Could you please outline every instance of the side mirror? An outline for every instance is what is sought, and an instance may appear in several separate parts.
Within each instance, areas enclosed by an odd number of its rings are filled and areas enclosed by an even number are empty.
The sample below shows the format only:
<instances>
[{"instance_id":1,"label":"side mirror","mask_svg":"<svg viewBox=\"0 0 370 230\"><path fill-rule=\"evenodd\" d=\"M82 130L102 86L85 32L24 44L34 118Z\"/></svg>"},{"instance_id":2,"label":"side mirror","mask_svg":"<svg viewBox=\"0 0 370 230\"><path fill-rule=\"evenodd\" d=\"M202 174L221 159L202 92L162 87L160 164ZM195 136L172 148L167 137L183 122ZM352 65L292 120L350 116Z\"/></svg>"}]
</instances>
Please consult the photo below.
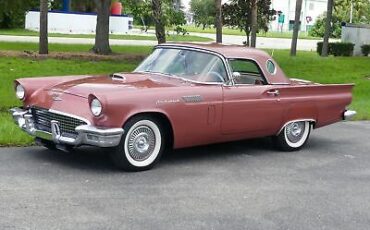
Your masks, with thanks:
<instances>
[{"instance_id":1,"label":"side mirror","mask_svg":"<svg viewBox=\"0 0 370 230\"><path fill-rule=\"evenodd\" d=\"M240 78L241 76L242 75L238 72L233 72L232 75L233 80L235 78Z\"/></svg>"},{"instance_id":2,"label":"side mirror","mask_svg":"<svg viewBox=\"0 0 370 230\"><path fill-rule=\"evenodd\" d=\"M242 75L238 72L233 72L231 78L232 79L229 79L226 83L227 85L231 85L231 84L234 80L235 79L242 77L240 76Z\"/></svg>"}]
</instances>

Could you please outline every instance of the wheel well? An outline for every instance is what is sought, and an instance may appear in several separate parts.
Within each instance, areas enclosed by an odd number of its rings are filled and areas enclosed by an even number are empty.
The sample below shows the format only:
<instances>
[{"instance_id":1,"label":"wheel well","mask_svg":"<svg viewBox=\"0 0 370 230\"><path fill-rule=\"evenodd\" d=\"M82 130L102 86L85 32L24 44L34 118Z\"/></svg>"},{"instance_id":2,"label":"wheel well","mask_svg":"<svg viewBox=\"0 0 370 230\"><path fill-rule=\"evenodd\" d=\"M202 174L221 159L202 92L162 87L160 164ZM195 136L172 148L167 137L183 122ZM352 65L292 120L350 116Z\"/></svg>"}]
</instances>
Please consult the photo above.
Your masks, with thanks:
<instances>
[{"instance_id":1,"label":"wheel well","mask_svg":"<svg viewBox=\"0 0 370 230\"><path fill-rule=\"evenodd\" d=\"M295 120L291 120L283 124L283 125L280 129L276 135L279 135L282 130L283 130L285 126L291 122L298 121L307 121L311 124L309 125L312 125L312 129L314 129L316 125L316 120L312 119L293 119Z\"/></svg>"},{"instance_id":2,"label":"wheel well","mask_svg":"<svg viewBox=\"0 0 370 230\"><path fill-rule=\"evenodd\" d=\"M173 128L171 123L167 116L165 114L158 112L145 112L141 113L138 113L128 118L125 124L130 120L135 117L140 116L147 116L155 119L158 120L164 129L165 133L166 143L166 147L173 148L174 141L174 137Z\"/></svg>"}]
</instances>

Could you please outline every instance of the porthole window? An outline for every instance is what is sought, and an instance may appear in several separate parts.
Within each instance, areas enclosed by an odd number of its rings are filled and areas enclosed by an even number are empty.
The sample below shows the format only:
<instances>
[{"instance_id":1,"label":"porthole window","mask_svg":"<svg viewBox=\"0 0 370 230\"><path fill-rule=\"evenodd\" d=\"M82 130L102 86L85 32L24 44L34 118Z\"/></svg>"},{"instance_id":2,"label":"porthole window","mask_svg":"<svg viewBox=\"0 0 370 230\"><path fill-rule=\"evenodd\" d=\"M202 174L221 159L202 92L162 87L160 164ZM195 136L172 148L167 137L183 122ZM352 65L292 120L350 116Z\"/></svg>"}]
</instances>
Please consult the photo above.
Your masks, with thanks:
<instances>
[{"instance_id":1,"label":"porthole window","mask_svg":"<svg viewBox=\"0 0 370 230\"><path fill-rule=\"evenodd\" d=\"M276 70L275 64L270 60L268 60L266 65L267 71L271 74L275 74Z\"/></svg>"}]
</instances>

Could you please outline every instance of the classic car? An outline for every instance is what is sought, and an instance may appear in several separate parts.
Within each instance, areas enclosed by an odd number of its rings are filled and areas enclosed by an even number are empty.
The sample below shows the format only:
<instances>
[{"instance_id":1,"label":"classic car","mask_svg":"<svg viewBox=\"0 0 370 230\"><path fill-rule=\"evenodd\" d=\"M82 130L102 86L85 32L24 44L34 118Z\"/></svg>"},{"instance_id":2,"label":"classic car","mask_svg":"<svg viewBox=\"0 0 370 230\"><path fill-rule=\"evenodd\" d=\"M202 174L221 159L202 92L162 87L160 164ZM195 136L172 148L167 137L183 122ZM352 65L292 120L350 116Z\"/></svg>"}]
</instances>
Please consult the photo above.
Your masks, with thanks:
<instances>
[{"instance_id":1,"label":"classic car","mask_svg":"<svg viewBox=\"0 0 370 230\"><path fill-rule=\"evenodd\" d=\"M121 169L135 171L150 169L157 163L166 148L180 148L253 138L270 137L279 149L287 151L297 150L303 147L308 140L311 130L353 117L357 112L346 109L352 99L353 84L319 84L303 80L287 78L280 67L266 52L251 48L213 44L163 44L155 47L152 53L132 73L117 73L105 76L83 76L24 78L15 80L16 96L23 101L23 107L10 110L14 119L21 129L36 137L37 142L49 148L67 149L84 145L96 146L107 149L114 163Z\"/></svg>"}]
</instances>

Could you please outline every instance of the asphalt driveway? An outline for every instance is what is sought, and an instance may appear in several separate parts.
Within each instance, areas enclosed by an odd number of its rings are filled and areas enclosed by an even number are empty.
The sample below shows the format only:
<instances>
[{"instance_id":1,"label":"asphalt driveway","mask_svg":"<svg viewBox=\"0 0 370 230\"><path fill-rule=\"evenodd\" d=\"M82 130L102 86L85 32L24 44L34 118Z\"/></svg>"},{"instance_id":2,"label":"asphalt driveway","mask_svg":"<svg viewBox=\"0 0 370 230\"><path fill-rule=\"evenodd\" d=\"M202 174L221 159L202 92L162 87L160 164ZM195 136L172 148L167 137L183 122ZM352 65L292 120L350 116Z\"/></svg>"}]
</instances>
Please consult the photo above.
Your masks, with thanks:
<instances>
[{"instance_id":1,"label":"asphalt driveway","mask_svg":"<svg viewBox=\"0 0 370 230\"><path fill-rule=\"evenodd\" d=\"M135 173L127 173L116 170L105 154L95 149L86 148L76 153L53 152L39 147L21 148L0 148L0 229L254 229L266 230L271 229L369 229L370 223L370 122L343 122L314 131L306 148L298 152L281 152L273 150L268 139L245 141L179 150L166 155L157 167L150 171Z\"/></svg>"}]
</instances>

